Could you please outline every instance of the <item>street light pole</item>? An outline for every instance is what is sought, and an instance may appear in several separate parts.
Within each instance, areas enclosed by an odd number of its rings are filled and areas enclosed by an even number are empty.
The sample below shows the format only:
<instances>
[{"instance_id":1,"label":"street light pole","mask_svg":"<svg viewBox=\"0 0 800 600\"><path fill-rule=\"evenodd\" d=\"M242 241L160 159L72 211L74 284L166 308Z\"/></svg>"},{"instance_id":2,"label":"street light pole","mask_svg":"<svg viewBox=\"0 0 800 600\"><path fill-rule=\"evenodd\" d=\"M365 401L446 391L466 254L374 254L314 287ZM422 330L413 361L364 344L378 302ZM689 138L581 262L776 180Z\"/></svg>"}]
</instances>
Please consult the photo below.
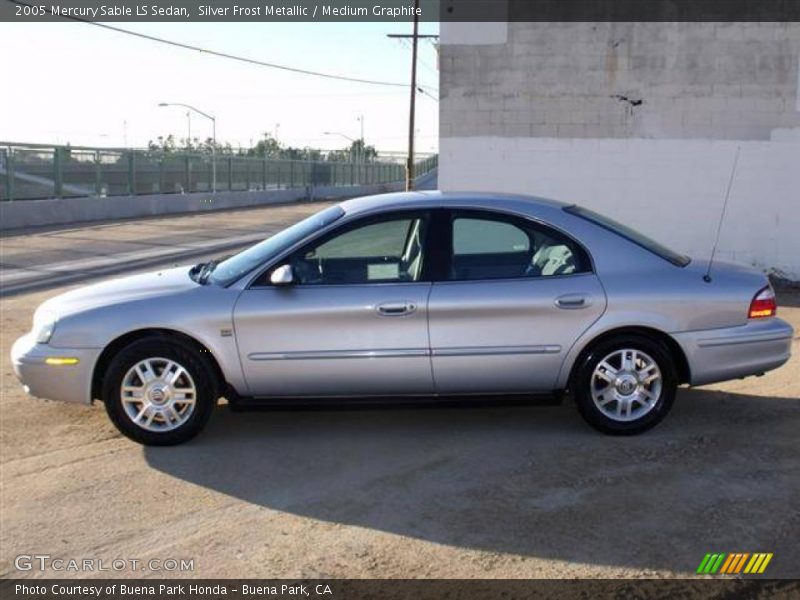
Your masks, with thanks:
<instances>
[{"instance_id":1,"label":"street light pole","mask_svg":"<svg viewBox=\"0 0 800 600\"><path fill-rule=\"evenodd\" d=\"M322 134L328 136L332 135L336 135L348 140L352 142L353 142L357 141L352 138L351 137L339 132L326 131Z\"/></svg>"},{"instance_id":2,"label":"street light pole","mask_svg":"<svg viewBox=\"0 0 800 600\"><path fill-rule=\"evenodd\" d=\"M212 117L212 184L212 194L216 193L217 186L216 165L216 147L217 143L216 136L216 118Z\"/></svg>"},{"instance_id":3,"label":"street light pole","mask_svg":"<svg viewBox=\"0 0 800 600\"><path fill-rule=\"evenodd\" d=\"M362 113L357 119L360 123L360 137L359 158L359 162L366 163L365 143L364 136L364 116Z\"/></svg>"},{"instance_id":4,"label":"street light pole","mask_svg":"<svg viewBox=\"0 0 800 600\"><path fill-rule=\"evenodd\" d=\"M163 102L158 104L159 107L177 106L185 108L198 114L208 119L212 122L212 193L216 193L217 189L216 164L216 148L217 144L216 133L216 118L190 105L181 103L167 103Z\"/></svg>"},{"instance_id":5,"label":"street light pole","mask_svg":"<svg viewBox=\"0 0 800 600\"><path fill-rule=\"evenodd\" d=\"M353 144L357 143L353 138L345 134L338 132L326 131L322 134L328 136L334 135L339 136L349 141ZM354 162L353 159L352 145L351 144L350 155L351 159L351 163Z\"/></svg>"}]
</instances>

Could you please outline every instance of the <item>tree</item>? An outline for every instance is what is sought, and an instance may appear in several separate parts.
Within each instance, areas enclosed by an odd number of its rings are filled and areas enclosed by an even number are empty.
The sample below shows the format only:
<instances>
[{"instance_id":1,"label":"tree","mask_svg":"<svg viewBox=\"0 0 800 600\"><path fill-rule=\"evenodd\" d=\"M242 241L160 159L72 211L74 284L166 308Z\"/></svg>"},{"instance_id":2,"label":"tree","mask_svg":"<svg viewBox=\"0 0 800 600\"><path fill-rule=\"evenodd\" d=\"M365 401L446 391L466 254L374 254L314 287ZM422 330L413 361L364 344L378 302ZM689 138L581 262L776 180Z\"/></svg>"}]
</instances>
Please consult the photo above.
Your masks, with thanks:
<instances>
[{"instance_id":1,"label":"tree","mask_svg":"<svg viewBox=\"0 0 800 600\"><path fill-rule=\"evenodd\" d=\"M148 149L152 152L170 153L176 151L177 147L174 135L170 134L167 136L158 136L155 143L152 139L148 143Z\"/></svg>"},{"instance_id":2,"label":"tree","mask_svg":"<svg viewBox=\"0 0 800 600\"><path fill-rule=\"evenodd\" d=\"M267 133L264 133L264 139L259 141L256 145L247 151L247 155L252 156L272 158L276 158L280 157L282 150L280 143L273 137Z\"/></svg>"},{"instance_id":3,"label":"tree","mask_svg":"<svg viewBox=\"0 0 800 600\"><path fill-rule=\"evenodd\" d=\"M283 145L269 133L264 133L263 138L250 148L234 150L229 143L223 144L216 142L210 137L203 140L196 138L177 138L172 134L165 136L158 136L155 141L148 141L148 150L155 153L167 154L178 152L199 153L209 155L215 151L217 155L234 155L273 159L340 162L374 162L378 156L377 150L372 146L365 144L363 140L355 140L348 146L340 150L335 150L324 153L317 149L307 147L299 148Z\"/></svg>"},{"instance_id":4,"label":"tree","mask_svg":"<svg viewBox=\"0 0 800 600\"><path fill-rule=\"evenodd\" d=\"M176 139L172 133L166 136L158 136L155 141L151 140L148 143L148 151L166 154L178 152L188 152L205 154L210 155L214 149L217 154L233 154L233 149L229 143L221 144L209 137L202 141L198 138L189 139L185 138Z\"/></svg>"},{"instance_id":5,"label":"tree","mask_svg":"<svg viewBox=\"0 0 800 600\"><path fill-rule=\"evenodd\" d=\"M362 162L372 162L377 158L378 153L374 146L366 145L363 139L359 139L352 142L349 149L350 154L355 157L355 160Z\"/></svg>"}]
</instances>

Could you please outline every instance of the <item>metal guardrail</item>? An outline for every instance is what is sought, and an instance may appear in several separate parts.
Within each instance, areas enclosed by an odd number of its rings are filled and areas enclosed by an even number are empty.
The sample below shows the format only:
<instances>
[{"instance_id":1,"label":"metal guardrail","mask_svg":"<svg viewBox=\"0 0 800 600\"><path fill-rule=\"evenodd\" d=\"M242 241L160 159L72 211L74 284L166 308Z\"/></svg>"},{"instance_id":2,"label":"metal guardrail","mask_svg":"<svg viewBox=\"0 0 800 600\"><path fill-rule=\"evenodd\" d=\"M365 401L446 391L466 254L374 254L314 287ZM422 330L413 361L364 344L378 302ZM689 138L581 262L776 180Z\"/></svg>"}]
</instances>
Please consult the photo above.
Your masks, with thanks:
<instances>
[{"instance_id":1,"label":"metal guardrail","mask_svg":"<svg viewBox=\"0 0 800 600\"><path fill-rule=\"evenodd\" d=\"M131 149L54 146L0 142L0 201L73 197L96 197L175 193L212 192L213 170L212 156L208 154L174 152L166 153ZM290 160L218 154L216 159L216 191L254 191L316 186L345 186L396 183L404 180L404 166L395 162L359 162ZM433 155L416 162L417 177L429 172L438 166L438 155Z\"/></svg>"}]
</instances>

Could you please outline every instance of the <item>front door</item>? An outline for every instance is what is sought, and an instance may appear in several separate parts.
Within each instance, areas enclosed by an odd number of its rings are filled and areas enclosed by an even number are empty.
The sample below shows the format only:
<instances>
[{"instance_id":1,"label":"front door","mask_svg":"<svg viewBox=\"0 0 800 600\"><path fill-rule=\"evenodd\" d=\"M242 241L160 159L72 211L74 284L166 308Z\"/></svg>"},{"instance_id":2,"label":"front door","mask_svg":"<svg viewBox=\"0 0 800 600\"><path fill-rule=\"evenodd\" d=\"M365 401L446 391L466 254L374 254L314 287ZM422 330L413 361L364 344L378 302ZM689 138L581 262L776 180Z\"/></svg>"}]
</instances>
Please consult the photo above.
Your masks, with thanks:
<instances>
[{"instance_id":1,"label":"front door","mask_svg":"<svg viewBox=\"0 0 800 600\"><path fill-rule=\"evenodd\" d=\"M577 242L546 226L522 218L485 211L450 211L444 244L449 256L442 281L433 284L428 307L433 370L436 391L440 393L492 393L552 391L565 356L574 342L604 312L606 301L604 291L592 269L589 257Z\"/></svg>"},{"instance_id":2,"label":"front door","mask_svg":"<svg viewBox=\"0 0 800 600\"><path fill-rule=\"evenodd\" d=\"M268 271L240 296L234 311L236 334L241 361L251 394L264 397L299 396L343 396L407 394L428 394L433 391L427 321L427 305L431 284L427 281L425 241L429 220L428 212L404 211L365 219L347 224L295 252L275 267L287 264L292 268L294 282L287 285L271 285Z\"/></svg>"}]
</instances>

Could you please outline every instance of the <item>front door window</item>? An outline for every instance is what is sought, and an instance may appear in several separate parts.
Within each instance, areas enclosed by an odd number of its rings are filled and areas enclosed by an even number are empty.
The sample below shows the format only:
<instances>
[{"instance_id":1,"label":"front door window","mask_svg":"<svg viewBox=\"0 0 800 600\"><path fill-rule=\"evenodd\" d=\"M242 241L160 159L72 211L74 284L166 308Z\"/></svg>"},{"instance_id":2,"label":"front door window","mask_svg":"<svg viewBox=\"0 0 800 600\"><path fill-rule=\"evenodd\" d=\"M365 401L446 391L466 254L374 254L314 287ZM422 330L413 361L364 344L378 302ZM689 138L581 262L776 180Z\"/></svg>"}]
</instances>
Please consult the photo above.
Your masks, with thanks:
<instances>
[{"instance_id":1,"label":"front door window","mask_svg":"<svg viewBox=\"0 0 800 600\"><path fill-rule=\"evenodd\" d=\"M426 229L426 219L419 215L406 215L401 217L389 217L348 228L344 232L305 248L294 254L289 261L298 285L328 285L415 282L420 280L422 273L424 240Z\"/></svg>"}]
</instances>

